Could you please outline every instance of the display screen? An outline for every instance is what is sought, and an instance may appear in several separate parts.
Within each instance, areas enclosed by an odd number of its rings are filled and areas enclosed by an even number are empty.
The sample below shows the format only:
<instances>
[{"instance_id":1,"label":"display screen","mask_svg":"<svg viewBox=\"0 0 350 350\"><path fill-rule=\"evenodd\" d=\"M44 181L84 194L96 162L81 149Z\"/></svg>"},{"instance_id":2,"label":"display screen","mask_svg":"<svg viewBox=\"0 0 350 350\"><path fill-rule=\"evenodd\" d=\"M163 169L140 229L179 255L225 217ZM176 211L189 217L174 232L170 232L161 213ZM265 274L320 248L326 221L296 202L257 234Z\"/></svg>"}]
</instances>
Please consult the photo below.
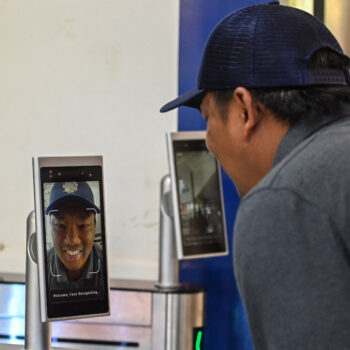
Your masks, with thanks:
<instances>
[{"instance_id":1,"label":"display screen","mask_svg":"<svg viewBox=\"0 0 350 350\"><path fill-rule=\"evenodd\" d=\"M226 240L226 233L221 196L221 192L218 162L206 147L205 140L202 139L198 140L174 140L173 144L176 178L178 205L180 217L181 235L182 247L184 256L201 255L217 253L225 253L227 249Z\"/></svg>"},{"instance_id":2,"label":"display screen","mask_svg":"<svg viewBox=\"0 0 350 350\"><path fill-rule=\"evenodd\" d=\"M44 218L44 243L45 251L46 289L48 318L56 318L105 313L109 311L106 257L106 248L103 197L102 170L101 166L81 166L77 167L59 167L41 168L42 217Z\"/></svg>"}]
</instances>

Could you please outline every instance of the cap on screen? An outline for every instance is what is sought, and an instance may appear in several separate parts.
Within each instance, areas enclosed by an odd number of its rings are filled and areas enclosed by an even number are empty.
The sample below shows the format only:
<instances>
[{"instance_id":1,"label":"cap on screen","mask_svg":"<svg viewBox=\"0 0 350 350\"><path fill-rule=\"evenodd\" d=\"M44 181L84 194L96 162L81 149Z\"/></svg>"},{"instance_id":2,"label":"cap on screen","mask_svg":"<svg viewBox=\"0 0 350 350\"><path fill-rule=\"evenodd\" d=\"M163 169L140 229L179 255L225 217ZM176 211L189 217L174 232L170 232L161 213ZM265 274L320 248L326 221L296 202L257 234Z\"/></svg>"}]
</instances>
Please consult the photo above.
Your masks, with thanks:
<instances>
[{"instance_id":1,"label":"cap on screen","mask_svg":"<svg viewBox=\"0 0 350 350\"><path fill-rule=\"evenodd\" d=\"M100 213L100 209L95 205L93 193L89 185L85 182L56 182L52 188L50 196L50 203L45 212L46 216L53 210L57 209L64 203L70 201L76 201L81 202L90 208L94 209L98 213Z\"/></svg>"}]
</instances>

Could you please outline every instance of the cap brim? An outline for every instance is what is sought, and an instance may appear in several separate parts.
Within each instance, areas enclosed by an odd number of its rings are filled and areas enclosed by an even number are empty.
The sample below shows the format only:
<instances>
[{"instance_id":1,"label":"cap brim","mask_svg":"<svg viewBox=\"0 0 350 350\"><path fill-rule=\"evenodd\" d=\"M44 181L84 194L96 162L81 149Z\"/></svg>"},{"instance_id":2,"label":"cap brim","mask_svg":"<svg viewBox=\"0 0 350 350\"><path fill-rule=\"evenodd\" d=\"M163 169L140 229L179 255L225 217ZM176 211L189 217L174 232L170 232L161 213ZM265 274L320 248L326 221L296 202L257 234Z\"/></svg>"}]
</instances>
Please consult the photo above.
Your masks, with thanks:
<instances>
[{"instance_id":1,"label":"cap brim","mask_svg":"<svg viewBox=\"0 0 350 350\"><path fill-rule=\"evenodd\" d=\"M49 215L50 211L58 209L60 206L69 201L71 201L80 202L84 204L88 207L93 208L98 213L100 213L100 209L94 204L79 196L73 195L68 195L60 198L53 202L46 208L45 213L47 215Z\"/></svg>"},{"instance_id":2,"label":"cap brim","mask_svg":"<svg viewBox=\"0 0 350 350\"><path fill-rule=\"evenodd\" d=\"M202 89L194 88L196 89L191 90L166 104L160 109L160 112L166 112L176 108L180 106L186 106L194 108L199 109L201 101L206 90Z\"/></svg>"}]
</instances>

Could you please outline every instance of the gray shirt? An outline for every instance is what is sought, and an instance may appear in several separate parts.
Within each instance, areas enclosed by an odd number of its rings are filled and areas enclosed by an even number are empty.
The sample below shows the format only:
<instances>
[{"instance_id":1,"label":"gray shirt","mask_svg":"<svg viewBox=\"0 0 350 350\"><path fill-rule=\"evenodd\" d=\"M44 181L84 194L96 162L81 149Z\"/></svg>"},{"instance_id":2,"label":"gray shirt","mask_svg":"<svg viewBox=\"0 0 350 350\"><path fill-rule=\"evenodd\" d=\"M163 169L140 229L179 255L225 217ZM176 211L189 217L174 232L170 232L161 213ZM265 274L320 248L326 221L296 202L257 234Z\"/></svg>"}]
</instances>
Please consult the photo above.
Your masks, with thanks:
<instances>
[{"instance_id":1,"label":"gray shirt","mask_svg":"<svg viewBox=\"0 0 350 350\"><path fill-rule=\"evenodd\" d=\"M311 125L301 122L294 126L283 139L276 154L273 169L242 199L235 226L234 251L235 273L240 293L247 312L252 338L256 350L337 349L350 349L350 151L350 116L350 106L345 106L340 117L325 117L321 123L315 123Z\"/></svg>"}]
</instances>

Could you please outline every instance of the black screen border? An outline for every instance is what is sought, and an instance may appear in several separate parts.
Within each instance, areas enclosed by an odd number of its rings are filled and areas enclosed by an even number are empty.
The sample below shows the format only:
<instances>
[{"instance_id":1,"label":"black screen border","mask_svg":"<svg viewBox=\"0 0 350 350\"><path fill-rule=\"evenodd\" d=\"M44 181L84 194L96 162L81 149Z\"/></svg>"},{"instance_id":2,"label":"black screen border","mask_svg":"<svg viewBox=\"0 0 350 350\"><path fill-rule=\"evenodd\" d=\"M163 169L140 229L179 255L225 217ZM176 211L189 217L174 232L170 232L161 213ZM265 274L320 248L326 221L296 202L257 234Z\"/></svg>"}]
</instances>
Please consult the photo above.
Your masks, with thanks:
<instances>
[{"instance_id":1,"label":"black screen border","mask_svg":"<svg viewBox=\"0 0 350 350\"><path fill-rule=\"evenodd\" d=\"M105 230L105 216L103 182L103 171L102 166L88 165L82 166L64 166L40 167L41 204L43 236L44 261L46 302L47 314L48 319L75 318L102 315L109 313L109 299L107 261L107 252ZM46 239L45 212L44 189L43 191L44 183L67 182L71 182L75 181L99 181L100 200L102 244L103 262L104 288L104 293L102 299L78 301L77 300L57 303L50 303L48 282L46 277L48 264L47 258Z\"/></svg>"}]
</instances>

